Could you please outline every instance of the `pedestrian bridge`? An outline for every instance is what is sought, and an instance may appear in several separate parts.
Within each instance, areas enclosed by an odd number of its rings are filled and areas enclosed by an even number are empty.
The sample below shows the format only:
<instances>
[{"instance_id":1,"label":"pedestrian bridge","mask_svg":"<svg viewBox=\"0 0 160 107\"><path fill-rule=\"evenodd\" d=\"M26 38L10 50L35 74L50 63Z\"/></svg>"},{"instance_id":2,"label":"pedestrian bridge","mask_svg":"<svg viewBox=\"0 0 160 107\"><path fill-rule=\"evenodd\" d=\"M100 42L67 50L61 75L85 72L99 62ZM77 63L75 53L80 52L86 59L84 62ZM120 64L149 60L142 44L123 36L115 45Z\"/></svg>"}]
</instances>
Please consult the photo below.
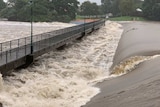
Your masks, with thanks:
<instances>
[{"instance_id":1,"label":"pedestrian bridge","mask_svg":"<svg viewBox=\"0 0 160 107\"><path fill-rule=\"evenodd\" d=\"M0 73L2 73L4 75L8 74L12 69L14 69L22 67L26 67L30 65L34 60L37 57L50 51L61 47L70 42L74 40L79 39L88 34L98 29L105 24L105 20L98 20L96 21L87 23L70 27L58 30L45 33L32 36L23 38L18 39L1 43L0 44ZM30 48L34 47L33 48L33 49ZM32 44L31 42L32 40Z\"/></svg>"}]
</instances>

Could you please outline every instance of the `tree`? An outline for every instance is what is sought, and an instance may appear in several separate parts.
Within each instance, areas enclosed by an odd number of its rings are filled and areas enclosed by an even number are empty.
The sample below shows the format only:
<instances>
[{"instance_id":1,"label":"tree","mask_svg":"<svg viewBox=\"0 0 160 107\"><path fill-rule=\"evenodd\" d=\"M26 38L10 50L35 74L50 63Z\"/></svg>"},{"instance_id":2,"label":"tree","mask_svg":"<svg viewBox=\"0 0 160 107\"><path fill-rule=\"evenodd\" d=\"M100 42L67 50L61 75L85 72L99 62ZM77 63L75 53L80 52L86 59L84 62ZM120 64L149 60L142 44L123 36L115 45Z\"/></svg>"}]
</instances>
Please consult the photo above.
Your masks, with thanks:
<instances>
[{"instance_id":1,"label":"tree","mask_svg":"<svg viewBox=\"0 0 160 107\"><path fill-rule=\"evenodd\" d=\"M152 12L153 16L153 20L155 20L159 21L160 19L160 4L158 3L157 2L154 6L153 4L153 8Z\"/></svg>"},{"instance_id":2,"label":"tree","mask_svg":"<svg viewBox=\"0 0 160 107\"><path fill-rule=\"evenodd\" d=\"M113 1L114 0L101 0L102 6L102 10L104 14L111 13L112 13Z\"/></svg>"},{"instance_id":3,"label":"tree","mask_svg":"<svg viewBox=\"0 0 160 107\"><path fill-rule=\"evenodd\" d=\"M131 15L135 10L134 5L134 1L132 0L120 0L119 7L120 10L122 15Z\"/></svg>"},{"instance_id":4,"label":"tree","mask_svg":"<svg viewBox=\"0 0 160 107\"><path fill-rule=\"evenodd\" d=\"M64 15L68 16L72 19L75 19L78 8L78 6L79 2L76 0L59 0L61 1L57 0L53 0L53 3L55 8L54 8L58 15L59 16L64 16Z\"/></svg>"},{"instance_id":5,"label":"tree","mask_svg":"<svg viewBox=\"0 0 160 107\"><path fill-rule=\"evenodd\" d=\"M152 7L154 4L153 0L145 0L143 4L143 12L145 17L151 18L152 16Z\"/></svg>"},{"instance_id":6,"label":"tree","mask_svg":"<svg viewBox=\"0 0 160 107\"><path fill-rule=\"evenodd\" d=\"M6 7L6 5L3 0L0 0L0 11Z\"/></svg>"},{"instance_id":7,"label":"tree","mask_svg":"<svg viewBox=\"0 0 160 107\"><path fill-rule=\"evenodd\" d=\"M99 6L95 3L91 3L90 1L86 1L85 3L84 1L80 7L81 11L80 14L83 15L99 15L100 14L99 10Z\"/></svg>"},{"instance_id":8,"label":"tree","mask_svg":"<svg viewBox=\"0 0 160 107\"><path fill-rule=\"evenodd\" d=\"M15 9L11 7L9 9L8 7L2 10L0 15L2 16L0 17L6 18L11 21L13 21L17 19L16 15L14 14L16 14L16 10Z\"/></svg>"},{"instance_id":9,"label":"tree","mask_svg":"<svg viewBox=\"0 0 160 107\"><path fill-rule=\"evenodd\" d=\"M119 6L120 0L113 0L112 7L111 5L112 9L111 7L111 13L115 16L119 16L121 12L120 11Z\"/></svg>"},{"instance_id":10,"label":"tree","mask_svg":"<svg viewBox=\"0 0 160 107\"><path fill-rule=\"evenodd\" d=\"M33 0L33 4L30 4L30 0L10 0L7 2L11 5L7 7L2 11L2 16L8 18L10 20L26 21L30 21L31 10L31 6L33 6L33 17L34 21L66 21L64 22L69 21L75 18L76 17L76 13L78 9L78 4L80 3L76 0Z\"/></svg>"},{"instance_id":11,"label":"tree","mask_svg":"<svg viewBox=\"0 0 160 107\"><path fill-rule=\"evenodd\" d=\"M115 16L126 15L131 15L135 14L136 10L136 8L141 8L142 2L143 1L137 0L101 0L102 4L102 10L104 14L111 13Z\"/></svg>"},{"instance_id":12,"label":"tree","mask_svg":"<svg viewBox=\"0 0 160 107\"><path fill-rule=\"evenodd\" d=\"M160 20L160 1L158 0L145 0L143 4L143 9L144 17L145 17L152 20Z\"/></svg>"}]
</instances>

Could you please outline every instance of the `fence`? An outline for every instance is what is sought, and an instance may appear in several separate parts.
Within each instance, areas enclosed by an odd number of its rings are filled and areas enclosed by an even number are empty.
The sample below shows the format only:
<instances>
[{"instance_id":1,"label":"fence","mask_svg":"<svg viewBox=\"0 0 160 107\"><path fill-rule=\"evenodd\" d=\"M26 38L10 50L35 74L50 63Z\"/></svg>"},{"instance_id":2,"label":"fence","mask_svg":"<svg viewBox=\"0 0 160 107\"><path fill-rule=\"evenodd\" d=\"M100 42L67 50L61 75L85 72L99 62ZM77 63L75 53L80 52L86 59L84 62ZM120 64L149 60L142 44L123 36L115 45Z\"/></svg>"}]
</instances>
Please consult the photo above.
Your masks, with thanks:
<instances>
[{"instance_id":1,"label":"fence","mask_svg":"<svg viewBox=\"0 0 160 107\"><path fill-rule=\"evenodd\" d=\"M62 29L49 32L32 36L33 43L33 52L39 52L39 51L49 47L55 46L62 42L69 42L73 37L76 38L77 38L83 34L81 33L86 33L88 30L88 32L94 29L95 29L99 28L103 23L104 25L104 20L98 20L98 21L87 23L80 25L70 27ZM22 38L14 40L1 43L0 44L0 66L1 66L14 61L18 59L26 56L30 54L31 52L31 37L24 37L26 38Z\"/></svg>"}]
</instances>

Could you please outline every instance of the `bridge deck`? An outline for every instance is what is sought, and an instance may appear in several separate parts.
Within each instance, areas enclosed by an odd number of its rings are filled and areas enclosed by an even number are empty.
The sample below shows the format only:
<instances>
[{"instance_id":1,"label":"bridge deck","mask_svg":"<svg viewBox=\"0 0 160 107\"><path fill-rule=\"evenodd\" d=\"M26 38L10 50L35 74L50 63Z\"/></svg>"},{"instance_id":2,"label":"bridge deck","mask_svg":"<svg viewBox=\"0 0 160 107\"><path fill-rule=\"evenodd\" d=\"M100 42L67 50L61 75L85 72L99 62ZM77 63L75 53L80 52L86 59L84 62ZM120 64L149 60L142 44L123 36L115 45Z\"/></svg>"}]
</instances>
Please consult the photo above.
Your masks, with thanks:
<instances>
[{"instance_id":1,"label":"bridge deck","mask_svg":"<svg viewBox=\"0 0 160 107\"><path fill-rule=\"evenodd\" d=\"M38 35L33 36L32 41L33 39L33 56L32 54L33 59L47 52L62 46L71 41L81 37L101 27L106 22L103 20L98 20L98 21L87 23L75 26L62 29ZM26 65L31 63L33 61L29 61L28 58L30 59L31 58L26 56L31 56L31 37L25 37L27 38L23 38L10 41L2 43L0 43L0 71L2 74L6 74L8 71L16 68L26 64Z\"/></svg>"}]
</instances>

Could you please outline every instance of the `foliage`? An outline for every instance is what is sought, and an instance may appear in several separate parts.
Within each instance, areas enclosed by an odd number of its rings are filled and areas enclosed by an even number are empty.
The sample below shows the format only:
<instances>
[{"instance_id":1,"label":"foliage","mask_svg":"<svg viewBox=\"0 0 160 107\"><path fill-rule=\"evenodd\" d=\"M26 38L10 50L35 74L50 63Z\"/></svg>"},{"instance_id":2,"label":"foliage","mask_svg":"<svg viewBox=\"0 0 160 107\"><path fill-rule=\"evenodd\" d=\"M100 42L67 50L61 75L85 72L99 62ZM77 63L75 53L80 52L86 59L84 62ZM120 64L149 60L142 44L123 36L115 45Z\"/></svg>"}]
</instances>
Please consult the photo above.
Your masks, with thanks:
<instances>
[{"instance_id":1,"label":"foliage","mask_svg":"<svg viewBox=\"0 0 160 107\"><path fill-rule=\"evenodd\" d=\"M120 10L122 15L126 15L124 16L131 15L133 13L134 9L134 1L132 0L120 0L119 7Z\"/></svg>"},{"instance_id":2,"label":"foliage","mask_svg":"<svg viewBox=\"0 0 160 107\"><path fill-rule=\"evenodd\" d=\"M122 15L121 14L119 7L120 0L114 0L112 4L112 9L111 13L113 13L113 15L118 16Z\"/></svg>"},{"instance_id":3,"label":"foliage","mask_svg":"<svg viewBox=\"0 0 160 107\"><path fill-rule=\"evenodd\" d=\"M113 5L114 0L101 0L102 5L102 9L103 13L112 13Z\"/></svg>"},{"instance_id":4,"label":"foliage","mask_svg":"<svg viewBox=\"0 0 160 107\"><path fill-rule=\"evenodd\" d=\"M55 11L61 16L68 15L71 19L75 19L76 17L76 13L78 9L78 4L80 3L76 0L65 0L57 1L59 0L54 0L53 3L55 7Z\"/></svg>"},{"instance_id":5,"label":"foliage","mask_svg":"<svg viewBox=\"0 0 160 107\"><path fill-rule=\"evenodd\" d=\"M99 7L96 3L92 3L89 1L85 1L85 3L84 1L80 7L81 11L80 14L83 15L99 15L100 14Z\"/></svg>"},{"instance_id":6,"label":"foliage","mask_svg":"<svg viewBox=\"0 0 160 107\"><path fill-rule=\"evenodd\" d=\"M160 20L160 1L158 0L145 0L143 4L143 8L144 16L148 18L148 19L155 20Z\"/></svg>"},{"instance_id":7,"label":"foliage","mask_svg":"<svg viewBox=\"0 0 160 107\"><path fill-rule=\"evenodd\" d=\"M6 5L3 0L0 0L0 11L6 7Z\"/></svg>"},{"instance_id":8,"label":"foliage","mask_svg":"<svg viewBox=\"0 0 160 107\"><path fill-rule=\"evenodd\" d=\"M2 16L8 19L9 20L16 20L17 19L15 13L16 15L16 10L15 9L11 7L12 8L6 8L1 11L1 16Z\"/></svg>"},{"instance_id":9,"label":"foliage","mask_svg":"<svg viewBox=\"0 0 160 107\"><path fill-rule=\"evenodd\" d=\"M157 4L153 5L153 12L152 10L153 20L155 20L160 21L160 4Z\"/></svg>"},{"instance_id":10,"label":"foliage","mask_svg":"<svg viewBox=\"0 0 160 107\"><path fill-rule=\"evenodd\" d=\"M111 13L115 16L128 15L135 15L136 13L136 8L141 8L142 1L138 0L101 0L102 4L102 10L104 14Z\"/></svg>"},{"instance_id":11,"label":"foliage","mask_svg":"<svg viewBox=\"0 0 160 107\"><path fill-rule=\"evenodd\" d=\"M33 1L32 3L30 2L31 0L10 0L8 2L9 6L8 6L3 10L1 12L1 16L2 16L9 19L10 20L26 21L30 21L31 13L31 7L33 10L33 17L34 21L60 21L69 22L71 20L76 18L76 14L78 9L78 4L80 3L76 0L32 0Z\"/></svg>"}]
</instances>

